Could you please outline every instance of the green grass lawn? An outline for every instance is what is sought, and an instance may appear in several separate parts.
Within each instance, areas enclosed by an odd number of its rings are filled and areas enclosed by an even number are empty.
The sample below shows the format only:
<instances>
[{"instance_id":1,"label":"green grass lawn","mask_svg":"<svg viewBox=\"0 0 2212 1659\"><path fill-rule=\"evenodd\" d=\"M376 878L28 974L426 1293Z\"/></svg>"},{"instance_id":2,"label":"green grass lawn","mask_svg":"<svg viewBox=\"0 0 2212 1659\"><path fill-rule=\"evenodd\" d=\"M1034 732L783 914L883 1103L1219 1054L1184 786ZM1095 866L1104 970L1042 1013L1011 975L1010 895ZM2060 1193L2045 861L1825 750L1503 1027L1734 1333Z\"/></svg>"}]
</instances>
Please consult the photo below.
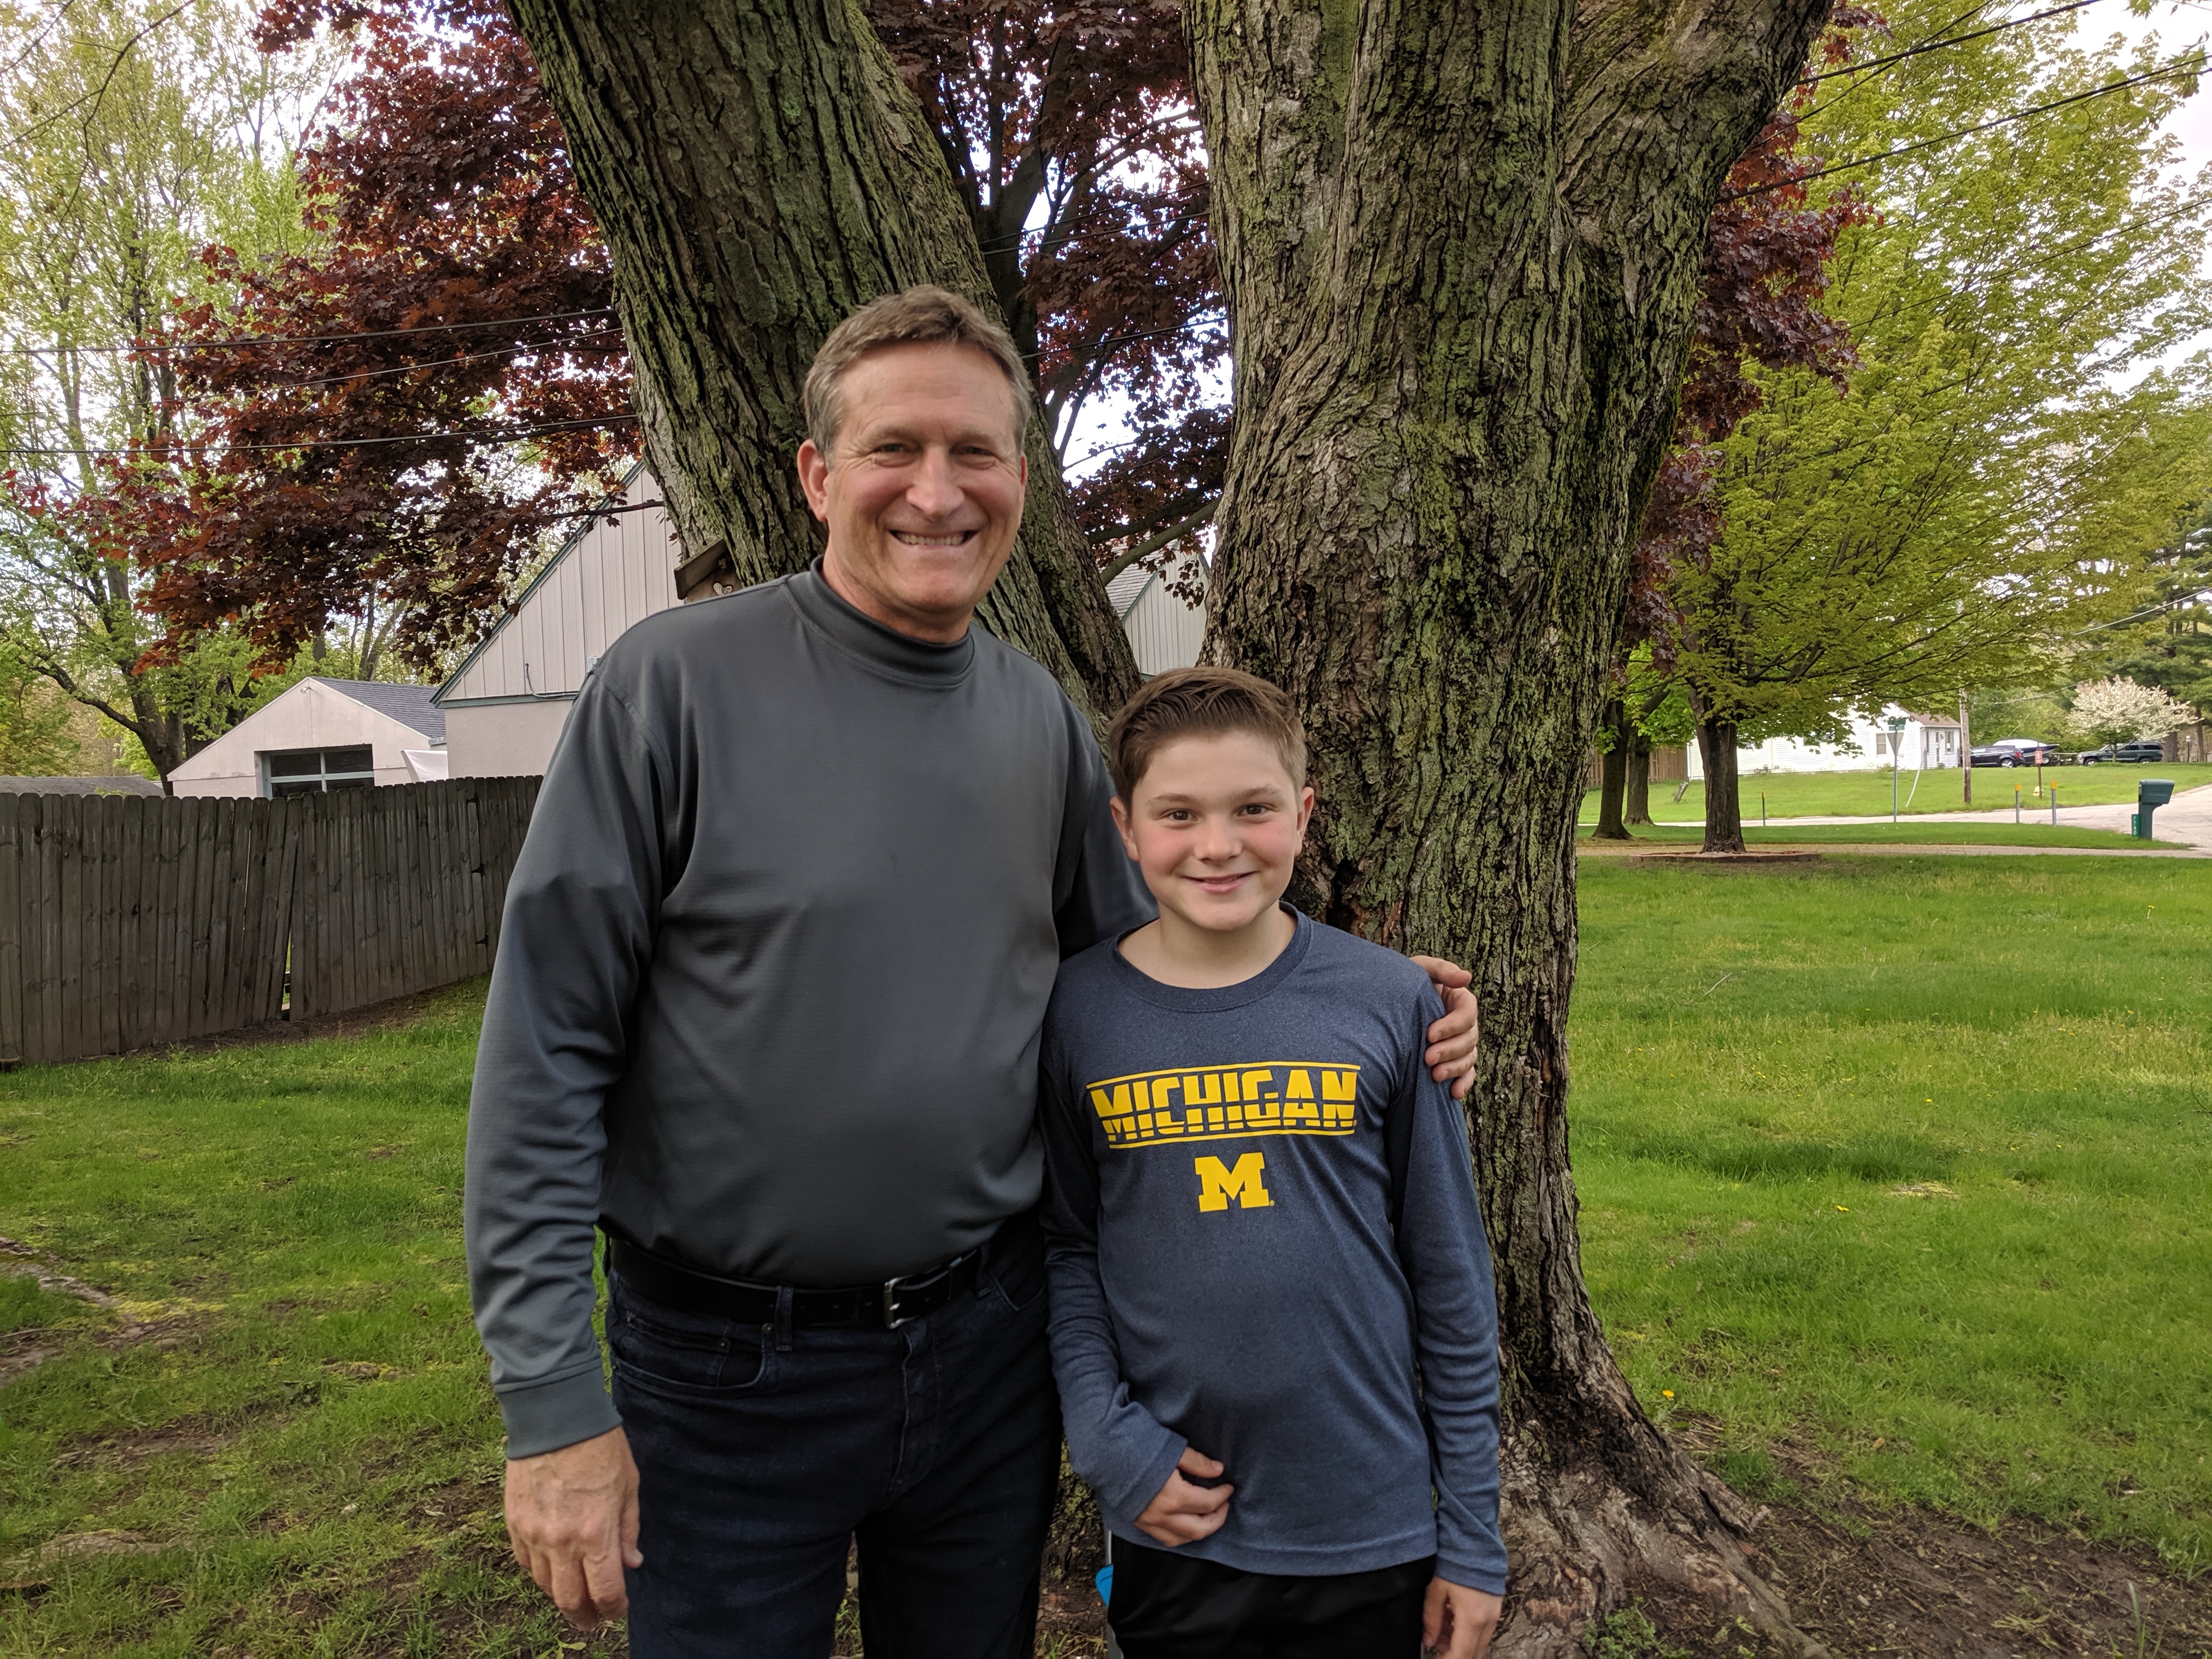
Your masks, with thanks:
<instances>
[{"instance_id":1,"label":"green grass lawn","mask_svg":"<svg viewBox=\"0 0 2212 1659\"><path fill-rule=\"evenodd\" d=\"M1747 822L1757 823L1763 793L1769 817L1889 816L1892 804L1891 778L1887 770L1824 773L1746 775L1740 779L1740 801ZM2138 765L2102 764L2043 769L2044 787L2057 787L2061 807L2134 802L2138 781L2145 776L2169 780L2180 791L2212 782L2212 763ZM1910 769L1900 775L1898 798L1901 811L1915 813L1962 811L1960 774L1955 769L1923 771L1917 780ZM2048 808L2048 795L2037 796L2035 769L1979 768L1974 769L1974 810L2010 809L2017 785L2027 811ZM1651 814L1657 823L1702 821L1705 785L1692 781L1677 804L1674 784L1653 784L1650 792ZM1594 824L1598 816L1598 792L1585 794L1580 820Z\"/></svg>"},{"instance_id":2,"label":"green grass lawn","mask_svg":"<svg viewBox=\"0 0 2212 1659\"><path fill-rule=\"evenodd\" d=\"M1591 1291L1640 1398L1660 1416L1691 1412L1722 1425L1717 1468L1758 1496L1797 1496L1774 1452L1784 1441L1862 1496L1942 1505L1980 1521L2019 1513L2155 1547L2179 1571L2212 1565L2212 1060L2211 872L2193 862L1848 859L1754 871L1583 863L1582 968L1573 1021L1574 1150Z\"/></svg>"},{"instance_id":3,"label":"green grass lawn","mask_svg":"<svg viewBox=\"0 0 2212 1659\"><path fill-rule=\"evenodd\" d=\"M1815 824L1793 828L1761 828L1754 823L1745 830L1746 847L1847 845L2056 847L2122 851L2184 849L2188 844L2163 839L2147 842L2124 834L2068 826L2003 823L1891 822L1886 817L1875 823ZM1577 836L1580 849L1591 854L1672 850L1701 845L1703 832L1699 826L1660 824L1636 828L1630 842L1595 842L1587 823Z\"/></svg>"},{"instance_id":4,"label":"green grass lawn","mask_svg":"<svg viewBox=\"0 0 2212 1659\"><path fill-rule=\"evenodd\" d=\"M557 1654L560 1622L507 1558L497 1516L498 1426L469 1317L461 1246L460 1188L467 1085L482 982L441 997L430 1016L405 1029L362 1037L29 1069L0 1079L0 1234L48 1250L76 1276L111 1290L153 1335L121 1341L113 1318L17 1279L0 1279L0 1340L66 1351L0 1391L0 1580L33 1587L0 1595L0 1650L10 1655ZM125 1532L161 1552L40 1558L52 1539L99 1530Z\"/></svg>"},{"instance_id":5,"label":"green grass lawn","mask_svg":"<svg viewBox=\"0 0 2212 1659\"><path fill-rule=\"evenodd\" d=\"M1760 1496L1926 1501L1978 1519L2027 1513L2155 1547L2188 1570L2212 1547L2212 1237L2203 1200L2212 1174L2212 989L2205 980L2212 871L2191 861L1844 858L1759 871L1584 862L1583 978L1574 1021L1574 1143L1592 1293L1640 1395L1655 1412L1718 1425L1717 1468ZM11 1655L545 1654L574 1643L507 1558L498 1515L499 1434L464 1290L458 1191L479 984L447 994L416 1024L367 1036L26 1070L0 1077L0 1231L119 1296L131 1322L0 1277L0 1369L46 1348L61 1355L0 1387L0 1651ZM124 1551L53 1542L102 1531Z\"/></svg>"}]
</instances>

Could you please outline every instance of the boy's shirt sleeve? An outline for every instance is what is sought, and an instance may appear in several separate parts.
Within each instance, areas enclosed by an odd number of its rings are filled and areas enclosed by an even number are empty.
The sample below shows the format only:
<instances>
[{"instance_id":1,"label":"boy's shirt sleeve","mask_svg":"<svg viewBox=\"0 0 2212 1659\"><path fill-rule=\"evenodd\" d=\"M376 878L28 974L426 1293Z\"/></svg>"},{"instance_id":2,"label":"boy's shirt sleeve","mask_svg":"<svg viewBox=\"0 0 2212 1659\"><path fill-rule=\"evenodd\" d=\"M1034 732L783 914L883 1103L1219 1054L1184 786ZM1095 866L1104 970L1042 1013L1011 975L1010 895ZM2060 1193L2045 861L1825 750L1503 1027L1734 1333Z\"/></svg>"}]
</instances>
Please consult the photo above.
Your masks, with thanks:
<instances>
[{"instance_id":1,"label":"boy's shirt sleeve","mask_svg":"<svg viewBox=\"0 0 2212 1659\"><path fill-rule=\"evenodd\" d=\"M1123 1373L1098 1266L1099 1182L1095 1146L1076 1091L1048 1032L1043 1048L1039 1106L1048 1169L1043 1220L1048 1243L1050 1348L1072 1467L1093 1491L1109 1526L1127 1533L1173 1473L1188 1443L1132 1398Z\"/></svg>"},{"instance_id":2,"label":"boy's shirt sleeve","mask_svg":"<svg viewBox=\"0 0 2212 1659\"><path fill-rule=\"evenodd\" d=\"M1388 1109L1414 1114L1398 1236L1399 1254L1413 1291L1417 1319L1416 1351L1423 1378L1423 1407L1430 1434L1437 1535L1437 1576L1450 1583L1502 1595L1506 1589L1507 1557L1499 1526L1499 1426L1497 1316L1492 1265L1472 1175L1465 1120L1459 1105L1420 1062L1420 1033L1443 1012L1432 994L1419 1015L1406 1069Z\"/></svg>"}]
</instances>

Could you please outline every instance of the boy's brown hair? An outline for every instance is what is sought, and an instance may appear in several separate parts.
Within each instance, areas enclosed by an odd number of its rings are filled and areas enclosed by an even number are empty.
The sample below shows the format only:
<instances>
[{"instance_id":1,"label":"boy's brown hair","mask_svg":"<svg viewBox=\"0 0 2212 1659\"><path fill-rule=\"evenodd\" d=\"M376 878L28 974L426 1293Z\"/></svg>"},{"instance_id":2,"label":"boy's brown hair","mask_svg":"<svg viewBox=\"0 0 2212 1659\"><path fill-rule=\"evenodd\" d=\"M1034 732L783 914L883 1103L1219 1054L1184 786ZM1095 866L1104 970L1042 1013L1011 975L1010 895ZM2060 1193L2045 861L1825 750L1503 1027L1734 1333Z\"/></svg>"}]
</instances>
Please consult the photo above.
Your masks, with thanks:
<instances>
[{"instance_id":1,"label":"boy's brown hair","mask_svg":"<svg viewBox=\"0 0 2212 1659\"><path fill-rule=\"evenodd\" d=\"M833 329L818 350L803 386L803 406L808 436L825 457L831 455L844 413L841 380L852 363L870 352L905 344L956 343L976 349L990 358L1009 381L1015 448L1024 445L1034 408L1028 372L1009 333L970 301L934 285L924 284L881 297L857 309Z\"/></svg>"},{"instance_id":2,"label":"boy's brown hair","mask_svg":"<svg viewBox=\"0 0 2212 1659\"><path fill-rule=\"evenodd\" d=\"M1168 671L1152 678L1124 705L1111 725L1107 741L1109 765L1115 791L1125 803L1133 802L1134 790L1161 747L1180 738L1243 732L1257 736L1274 746L1295 786L1303 787L1306 775L1306 749L1301 722L1289 697L1275 685L1250 674L1224 667L1200 666Z\"/></svg>"}]
</instances>

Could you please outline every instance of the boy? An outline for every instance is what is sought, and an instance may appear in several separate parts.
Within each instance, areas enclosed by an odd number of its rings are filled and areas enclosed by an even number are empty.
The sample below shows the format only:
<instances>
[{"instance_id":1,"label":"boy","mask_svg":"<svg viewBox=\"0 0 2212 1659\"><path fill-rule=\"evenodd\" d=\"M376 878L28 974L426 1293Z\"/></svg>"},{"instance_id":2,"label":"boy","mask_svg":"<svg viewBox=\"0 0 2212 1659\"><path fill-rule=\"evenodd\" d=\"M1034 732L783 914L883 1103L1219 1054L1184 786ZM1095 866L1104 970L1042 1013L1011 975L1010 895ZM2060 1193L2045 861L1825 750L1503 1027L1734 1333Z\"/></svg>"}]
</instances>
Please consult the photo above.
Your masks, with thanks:
<instances>
[{"instance_id":1,"label":"boy","mask_svg":"<svg viewBox=\"0 0 2212 1659\"><path fill-rule=\"evenodd\" d=\"M1116 826L1159 906L1159 919L1063 963L1044 1027L1043 1098L1053 1357L1073 1466L1096 1492L1116 1546L1109 1617L1126 1659L1411 1659L1424 1643L1455 1659L1481 1656L1498 1618L1507 1566L1498 1521L1495 1297L1461 1112L1421 1063L1423 1024L1437 1012L1412 963L1281 905L1312 805L1297 717L1280 690L1247 674L1204 666L1157 676L1120 713L1108 738Z\"/></svg>"}]
</instances>

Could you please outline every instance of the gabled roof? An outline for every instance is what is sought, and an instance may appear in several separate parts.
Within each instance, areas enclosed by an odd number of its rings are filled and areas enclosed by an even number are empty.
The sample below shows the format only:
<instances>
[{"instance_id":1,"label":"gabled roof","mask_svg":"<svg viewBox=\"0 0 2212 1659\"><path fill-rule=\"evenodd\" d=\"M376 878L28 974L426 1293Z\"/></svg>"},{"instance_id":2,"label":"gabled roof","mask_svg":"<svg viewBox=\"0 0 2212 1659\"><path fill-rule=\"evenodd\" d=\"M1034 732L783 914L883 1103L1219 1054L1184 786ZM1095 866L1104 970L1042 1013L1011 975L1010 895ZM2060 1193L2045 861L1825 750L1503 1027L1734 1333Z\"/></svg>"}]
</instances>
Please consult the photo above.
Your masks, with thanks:
<instances>
[{"instance_id":1,"label":"gabled roof","mask_svg":"<svg viewBox=\"0 0 2212 1659\"><path fill-rule=\"evenodd\" d=\"M339 679L314 676L309 678L366 707L421 732L434 744L443 743L446 734L446 711L434 702L437 687L379 682Z\"/></svg>"},{"instance_id":2,"label":"gabled roof","mask_svg":"<svg viewBox=\"0 0 2212 1659\"><path fill-rule=\"evenodd\" d=\"M1117 617L1125 619L1146 591L1158 578L1158 574L1139 562L1125 568L1107 584L1107 594Z\"/></svg>"},{"instance_id":3,"label":"gabled roof","mask_svg":"<svg viewBox=\"0 0 2212 1659\"><path fill-rule=\"evenodd\" d=\"M600 521L597 512L580 520L578 526L512 602L505 613L435 691L441 697L447 688L457 685L513 623L532 596L575 551ZM605 509L622 505L645 468L642 459L634 464L620 483L599 506ZM443 719L443 702L440 702L440 719Z\"/></svg>"}]
</instances>

